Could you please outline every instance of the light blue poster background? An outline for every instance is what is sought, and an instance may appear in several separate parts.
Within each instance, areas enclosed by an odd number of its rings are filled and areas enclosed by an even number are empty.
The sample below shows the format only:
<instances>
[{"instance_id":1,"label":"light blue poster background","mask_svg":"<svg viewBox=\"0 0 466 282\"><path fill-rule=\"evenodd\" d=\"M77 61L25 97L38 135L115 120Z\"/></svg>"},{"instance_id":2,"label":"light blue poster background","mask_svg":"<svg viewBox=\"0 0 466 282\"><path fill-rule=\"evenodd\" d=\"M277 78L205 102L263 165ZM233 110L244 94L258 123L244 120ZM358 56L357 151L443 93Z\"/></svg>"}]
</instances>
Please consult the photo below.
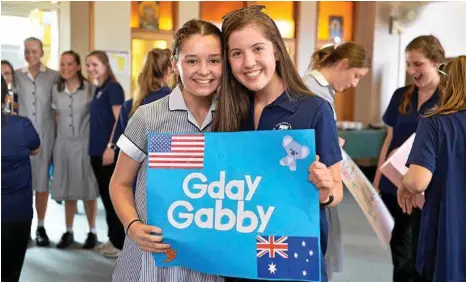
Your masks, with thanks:
<instances>
[{"instance_id":1,"label":"light blue poster background","mask_svg":"<svg viewBox=\"0 0 466 282\"><path fill-rule=\"evenodd\" d=\"M147 168L147 196L148 224L160 227L163 232L163 241L169 244L178 253L172 262L162 262L168 258L165 254L154 254L156 266L184 266L201 272L240 277L257 277L256 258L256 235L297 236L306 236L319 237L320 233L318 191L308 180L308 167L315 159L315 139L313 130L295 130L289 131L278 130L274 131L239 132L235 133L205 133L205 156L203 169L165 169ZM245 180L245 175L250 175L253 182L256 176L263 177L251 201L244 201L245 210L253 211L259 218L256 206L262 206L265 213L270 206L276 207L262 235L257 233L258 226L252 233L240 233L234 228L228 231L218 231L214 229L201 229L193 221L190 226L184 229L176 229L168 221L167 211L173 202L183 200L190 202L194 209L192 215L201 208L215 208L215 201L207 193L200 199L190 199L182 189L185 177L194 172L201 172L208 179L205 185L219 180L221 170L226 172L225 184L232 180ZM309 148L310 154L304 160L296 159L296 171L291 171L288 166L282 166L279 161L288 154L283 145L284 136L290 136L298 143ZM236 214L238 201L229 199L225 196L221 207L231 209ZM181 212L188 212L185 208L179 207L173 211L175 220L183 222L177 215ZM200 180L194 180L190 186L201 183ZM245 181L245 197L249 189ZM250 224L248 219L244 225ZM191 189L194 193L199 190Z\"/></svg>"}]
</instances>

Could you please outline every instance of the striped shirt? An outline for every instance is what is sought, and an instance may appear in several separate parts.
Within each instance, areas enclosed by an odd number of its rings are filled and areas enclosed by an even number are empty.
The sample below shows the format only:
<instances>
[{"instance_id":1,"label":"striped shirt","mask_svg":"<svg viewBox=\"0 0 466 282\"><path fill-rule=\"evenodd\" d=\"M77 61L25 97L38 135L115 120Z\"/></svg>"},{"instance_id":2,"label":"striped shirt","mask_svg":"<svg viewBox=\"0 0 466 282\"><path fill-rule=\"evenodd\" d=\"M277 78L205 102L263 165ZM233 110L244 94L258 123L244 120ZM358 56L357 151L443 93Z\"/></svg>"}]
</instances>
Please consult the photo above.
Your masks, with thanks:
<instances>
[{"instance_id":1,"label":"striped shirt","mask_svg":"<svg viewBox=\"0 0 466 282\"><path fill-rule=\"evenodd\" d=\"M147 222L146 188L147 144L148 133L152 132L175 133L199 133L211 131L212 113L215 109L215 99L203 124L199 125L193 115L188 109L178 86L168 96L149 104L140 106L130 120L124 133L120 138L117 144L121 151L142 164L137 176L137 184L135 192L135 204L139 217L143 222ZM113 274L113 281L118 282L189 282L223 282L222 277L200 273L181 267L157 267L151 253L142 250L128 235L125 240L123 249L117 261Z\"/></svg>"}]
</instances>

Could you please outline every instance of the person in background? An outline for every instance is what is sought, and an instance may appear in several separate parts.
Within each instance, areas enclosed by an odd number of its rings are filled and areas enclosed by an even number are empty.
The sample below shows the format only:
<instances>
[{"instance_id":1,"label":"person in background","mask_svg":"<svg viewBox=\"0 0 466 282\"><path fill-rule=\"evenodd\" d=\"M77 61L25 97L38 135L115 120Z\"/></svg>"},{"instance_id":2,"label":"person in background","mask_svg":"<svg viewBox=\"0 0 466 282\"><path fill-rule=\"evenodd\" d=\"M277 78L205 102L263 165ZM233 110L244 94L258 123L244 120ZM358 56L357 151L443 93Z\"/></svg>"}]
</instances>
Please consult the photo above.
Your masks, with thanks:
<instances>
[{"instance_id":1,"label":"person in background","mask_svg":"<svg viewBox=\"0 0 466 282\"><path fill-rule=\"evenodd\" d=\"M58 80L59 76L57 72L46 67L41 61L44 54L43 45L39 39L31 37L24 40L24 45L25 49L24 54L28 66L15 72L15 80L18 97L19 107L19 115L27 117L31 120L40 137L41 143L41 149L39 154L31 157L33 182L32 181L35 192L35 202L38 221L36 233L36 244L39 246L48 246L50 243L44 224L49 195L49 171L52 160L52 153L55 137L55 127L54 114L51 105L52 87Z\"/></svg>"},{"instance_id":2,"label":"person in background","mask_svg":"<svg viewBox=\"0 0 466 282\"><path fill-rule=\"evenodd\" d=\"M37 132L28 118L15 115L5 115L3 111L8 93L7 83L2 76L1 81L1 103L2 107L1 120L1 238L1 255L2 259L1 268L1 281L15 282L19 281L20 276L29 240L33 215L32 190L32 176L30 155L37 155L40 150L40 140Z\"/></svg>"},{"instance_id":3,"label":"person in background","mask_svg":"<svg viewBox=\"0 0 466 282\"><path fill-rule=\"evenodd\" d=\"M425 281L446 282L457 282L466 281L466 242L464 238L466 231L466 221L464 217L466 213L466 122L466 56L460 56L447 64L443 70L445 75L441 76L440 88L441 92L440 105L420 119L416 132L414 143L407 162L408 170L402 179L402 185L398 191L398 202L404 212L410 213L416 194L425 193L425 202L423 206L416 266L418 272Z\"/></svg>"},{"instance_id":4,"label":"person in background","mask_svg":"<svg viewBox=\"0 0 466 282\"><path fill-rule=\"evenodd\" d=\"M52 107L55 111L57 126L57 136L55 142L53 154L54 158L54 172L51 191L52 200L65 201L65 212L66 230L56 247L61 249L68 247L74 242L73 223L77 208L77 200L83 200L89 226L89 231L83 249L93 249L97 243L96 227L97 203L99 192L88 152L89 142L89 132L90 114L89 107L93 97L94 87L82 76L80 55L73 51L67 51L61 54L60 63L60 77L52 92Z\"/></svg>"},{"instance_id":5,"label":"person in background","mask_svg":"<svg viewBox=\"0 0 466 282\"><path fill-rule=\"evenodd\" d=\"M10 62L2 59L1 64L1 72L8 86L9 94L7 97L6 105L5 110L7 113L18 114L19 105L18 104L18 97L16 93L14 92L16 91L15 86L14 69Z\"/></svg>"},{"instance_id":6,"label":"person in background","mask_svg":"<svg viewBox=\"0 0 466 282\"><path fill-rule=\"evenodd\" d=\"M121 106L124 102L125 97L123 89L116 79L114 74L111 68L107 54L102 51L96 50L91 52L86 58L87 73L97 82L97 87L90 106L90 129L89 152L91 159L91 164L98 183L99 190L102 201L105 207L109 241L96 247L96 250L107 257L118 257L123 246L125 235L123 226L118 217L112 204L109 194L109 184L114 170L117 157L115 151L116 147L113 141L113 137Z\"/></svg>"},{"instance_id":7,"label":"person in background","mask_svg":"<svg viewBox=\"0 0 466 282\"><path fill-rule=\"evenodd\" d=\"M171 57L171 51L168 49L161 49L155 48L147 53L142 69L137 79L137 84L134 98L124 102L120 111L120 115L115 129L115 133L113 137L113 143L116 144L121 135L125 130L130 118L135 112L139 106L153 102L162 98L170 94L171 90L168 86L169 85L170 75L172 71L170 59Z\"/></svg>"},{"instance_id":8,"label":"person in background","mask_svg":"<svg viewBox=\"0 0 466 282\"><path fill-rule=\"evenodd\" d=\"M416 130L419 120L419 116L436 107L439 100L438 86L440 79L439 67L445 60L445 52L439 40L432 35L415 37L407 46L405 50L406 56L407 72L414 82L413 84L396 90L392 97L388 107L383 116L383 120L387 126L387 135L381 150L377 170L374 181L374 187L381 192L381 197L394 219L395 223L390 244L393 266L393 282L423 281L414 268L420 224L420 210L416 209L412 215L404 214L397 202L397 187L381 174L380 167L392 153L406 141Z\"/></svg>"},{"instance_id":9,"label":"person in background","mask_svg":"<svg viewBox=\"0 0 466 282\"><path fill-rule=\"evenodd\" d=\"M303 78L304 82L310 91L328 101L332 107L335 119L337 119L334 103L335 91L341 92L351 87L356 87L360 79L368 73L370 65L370 56L363 46L352 42L347 42L336 46L333 45L322 48L314 52L311 59L311 63ZM327 273L329 281L333 279L333 272L343 272L343 248L341 227L337 207L326 208L327 217L329 226L328 245L327 252L325 256L327 267ZM339 141L341 148L345 141L339 137Z\"/></svg>"}]
</instances>

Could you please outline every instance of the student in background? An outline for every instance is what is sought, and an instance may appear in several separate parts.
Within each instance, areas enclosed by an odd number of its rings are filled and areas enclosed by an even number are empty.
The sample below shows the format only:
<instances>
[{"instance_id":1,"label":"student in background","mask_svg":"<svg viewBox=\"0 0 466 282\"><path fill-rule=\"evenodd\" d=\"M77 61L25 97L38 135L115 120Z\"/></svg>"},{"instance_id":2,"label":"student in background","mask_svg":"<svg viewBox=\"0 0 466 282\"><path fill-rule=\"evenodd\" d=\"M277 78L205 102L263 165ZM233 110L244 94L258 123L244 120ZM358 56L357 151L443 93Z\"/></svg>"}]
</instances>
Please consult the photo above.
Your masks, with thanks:
<instances>
[{"instance_id":1,"label":"student in background","mask_svg":"<svg viewBox=\"0 0 466 282\"><path fill-rule=\"evenodd\" d=\"M1 82L1 99L2 103L1 124L1 247L1 255L2 259L1 268L1 281L15 282L19 281L20 276L28 243L30 236L31 224L33 216L32 189L32 176L30 155L36 155L39 153L40 139L30 120L26 117L6 115L2 113L8 93L7 84L2 75Z\"/></svg>"},{"instance_id":2,"label":"student in background","mask_svg":"<svg viewBox=\"0 0 466 282\"><path fill-rule=\"evenodd\" d=\"M52 86L58 81L58 73L46 67L41 61L44 54L42 42L38 38L30 37L24 41L24 45L25 49L24 54L28 66L15 72L15 80L19 104L19 115L27 117L31 120L40 137L41 143L41 149L39 154L31 157L33 182L32 181L35 192L35 201L38 220L36 235L36 244L39 246L48 246L50 242L44 226L45 217L49 195L49 171L52 160L52 153L55 137L55 127L54 114L51 105Z\"/></svg>"},{"instance_id":3,"label":"student in background","mask_svg":"<svg viewBox=\"0 0 466 282\"><path fill-rule=\"evenodd\" d=\"M437 37L430 36L420 36L412 40L405 49L406 55L407 72L413 80L413 84L396 90L383 117L384 122L387 126L387 135L380 154L378 166L374 182L374 187L381 192L382 199L394 218L395 224L390 244L393 266L393 282L422 281L414 269L415 252L419 235L420 215L420 210L416 209L411 216L403 213L396 199L397 187L381 174L380 168L387 158L415 132L419 121L419 116L436 107L439 100L438 84L440 80L439 65L445 61L445 52Z\"/></svg>"},{"instance_id":4,"label":"student in background","mask_svg":"<svg viewBox=\"0 0 466 282\"><path fill-rule=\"evenodd\" d=\"M337 119L334 103L335 91L341 92L351 87L356 87L360 79L368 73L370 65L370 56L363 46L352 42L347 42L336 46L332 45L319 49L313 53L310 66L303 78L304 82L310 91L328 101L332 107L335 119ZM332 280L334 272L343 272L343 248L341 227L337 209L336 207L326 209L329 228L327 252L325 256L328 279ZM343 146L344 140L340 138L340 146Z\"/></svg>"},{"instance_id":5,"label":"student in background","mask_svg":"<svg viewBox=\"0 0 466 282\"><path fill-rule=\"evenodd\" d=\"M267 15L261 11L265 6L253 6L243 9L237 10L225 16L222 25L222 33L226 48L224 49L225 69L218 96L218 106L214 121L214 130L222 132L285 129L315 129L317 159L309 168L310 172L309 179L319 189L320 211L320 224L321 232L320 239L322 254L321 282L327 281L326 268L323 258L327 249L328 225L325 211L325 207L338 205L343 197L343 188L340 175L340 162L342 158L338 140L336 125L331 107L328 102L310 92L297 72L291 60L279 31L273 20ZM227 278L227 281L247 281L247 279Z\"/></svg>"},{"instance_id":6,"label":"student in background","mask_svg":"<svg viewBox=\"0 0 466 282\"><path fill-rule=\"evenodd\" d=\"M407 162L409 169L402 179L402 186L398 191L398 201L404 212L411 213L413 200L417 194L425 192L425 202L423 206L416 269L426 281L445 282L460 282L466 280L466 242L464 238L466 231L466 221L464 217L466 213L466 121L466 56L460 56L447 64L443 69L446 75L442 76L440 88L441 94L439 107L421 117L417 128L414 143Z\"/></svg>"},{"instance_id":7,"label":"student in background","mask_svg":"<svg viewBox=\"0 0 466 282\"><path fill-rule=\"evenodd\" d=\"M90 107L90 130L89 153L91 157L91 164L98 183L100 193L105 209L109 241L96 247L96 250L105 256L110 257L118 257L123 245L125 236L123 227L116 214L109 195L109 185L115 166L115 162L117 158L115 151L116 147L113 141L113 137L121 106L125 98L123 89L116 79L111 68L107 54L105 52L96 50L91 52L86 59L87 71L89 75L97 81L97 87L92 101Z\"/></svg>"},{"instance_id":8,"label":"student in background","mask_svg":"<svg viewBox=\"0 0 466 282\"><path fill-rule=\"evenodd\" d=\"M139 106L153 102L167 96L171 91L168 85L171 72L172 72L170 59L171 57L171 51L167 49L161 49L155 48L147 53L142 69L137 79L137 84L134 98L124 102L121 109L119 118L116 126L115 133L113 137L113 143L116 144L119 138L125 130L130 118L135 112Z\"/></svg>"},{"instance_id":9,"label":"student in background","mask_svg":"<svg viewBox=\"0 0 466 282\"><path fill-rule=\"evenodd\" d=\"M121 151L110 187L110 191L113 203L118 214L125 227L127 236L123 251L117 261L113 275L113 282L135 282L139 281L152 282L223 282L223 277L201 273L182 267L156 267L152 252L164 253L170 246L162 242L162 237L154 234L164 233L159 227L147 225L146 184L146 168L148 163L147 152L147 140L149 132L179 133L200 133L210 131L213 112L215 108L215 101L214 97L222 77L222 50L221 31L211 23L199 20L189 20L175 34L173 42L172 61L173 68L178 76L178 84L169 95L149 104L140 106L130 120L124 133L117 143ZM136 179L136 187L133 191L133 185Z\"/></svg>"},{"instance_id":10,"label":"student in background","mask_svg":"<svg viewBox=\"0 0 466 282\"><path fill-rule=\"evenodd\" d=\"M6 107L5 109L8 113L17 114L18 112L19 107L18 102L18 97L16 93L15 84L14 69L10 62L5 60L1 60L1 72L8 86L9 91L9 95L7 96Z\"/></svg>"},{"instance_id":11,"label":"student in background","mask_svg":"<svg viewBox=\"0 0 466 282\"><path fill-rule=\"evenodd\" d=\"M89 128L90 118L89 107L93 97L94 88L84 77L81 72L81 62L80 57L75 51L67 51L61 54L60 63L60 77L52 92L52 106L55 111L57 126L57 136L55 142L53 154L54 158L54 174L51 191L52 200L65 201L65 214L66 230L56 247L62 249L68 247L74 242L73 227L74 218L77 208L77 200L83 200L89 226L89 231L83 249L93 249L97 243L97 238L95 225L97 212L97 200L99 192L88 152L89 142Z\"/></svg>"}]
</instances>

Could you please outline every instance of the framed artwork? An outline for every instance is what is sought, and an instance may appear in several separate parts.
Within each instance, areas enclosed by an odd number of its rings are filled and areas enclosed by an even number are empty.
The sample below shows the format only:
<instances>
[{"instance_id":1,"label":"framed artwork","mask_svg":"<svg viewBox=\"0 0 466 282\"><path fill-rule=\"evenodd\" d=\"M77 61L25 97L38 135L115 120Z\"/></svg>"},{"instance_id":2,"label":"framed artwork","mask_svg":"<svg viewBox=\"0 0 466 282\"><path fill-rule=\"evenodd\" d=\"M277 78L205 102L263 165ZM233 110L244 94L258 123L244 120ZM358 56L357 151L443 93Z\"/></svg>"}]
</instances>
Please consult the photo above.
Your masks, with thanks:
<instances>
[{"instance_id":1,"label":"framed artwork","mask_svg":"<svg viewBox=\"0 0 466 282\"><path fill-rule=\"evenodd\" d=\"M158 30L159 28L160 9L160 5L158 1L140 1L138 2L139 22L139 27L142 29Z\"/></svg>"},{"instance_id":2,"label":"framed artwork","mask_svg":"<svg viewBox=\"0 0 466 282\"><path fill-rule=\"evenodd\" d=\"M341 16L329 16L329 39L332 40L333 40L338 37L338 39L342 39L344 35L343 34L343 17Z\"/></svg>"}]
</instances>

